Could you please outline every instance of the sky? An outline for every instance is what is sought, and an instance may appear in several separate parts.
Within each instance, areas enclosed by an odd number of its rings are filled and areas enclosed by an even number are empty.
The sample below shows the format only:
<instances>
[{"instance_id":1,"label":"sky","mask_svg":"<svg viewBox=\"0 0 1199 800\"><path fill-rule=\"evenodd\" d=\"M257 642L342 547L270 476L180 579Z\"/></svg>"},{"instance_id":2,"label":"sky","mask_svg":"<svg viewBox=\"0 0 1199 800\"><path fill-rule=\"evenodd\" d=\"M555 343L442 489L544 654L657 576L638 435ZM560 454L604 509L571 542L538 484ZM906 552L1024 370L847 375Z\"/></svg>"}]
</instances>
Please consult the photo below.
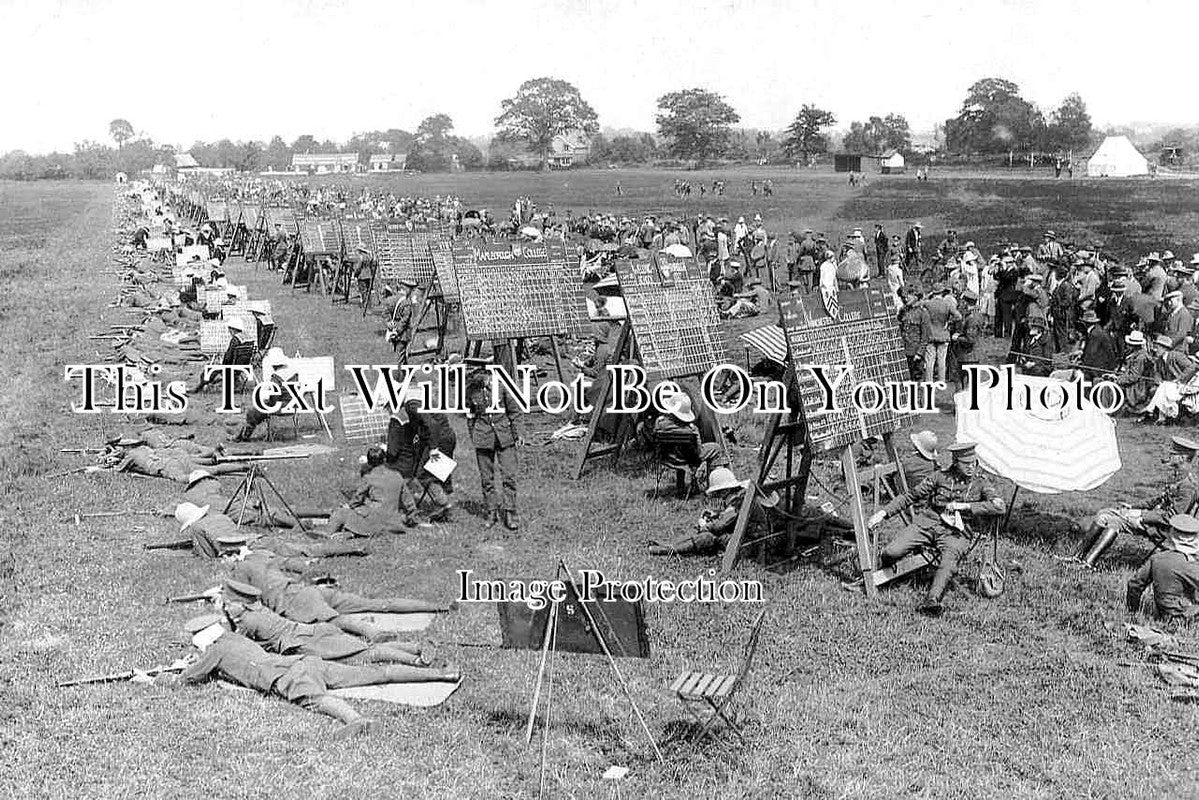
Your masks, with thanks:
<instances>
[{"instance_id":1,"label":"sky","mask_svg":"<svg viewBox=\"0 0 1199 800\"><path fill-rule=\"evenodd\" d=\"M656 98L675 89L701 87L723 94L741 116L741 127L784 129L804 102L834 111L840 128L871 115L905 114L915 131L927 130L958 111L969 85L981 77L1001 76L1018 82L1025 97L1049 111L1072 91L1080 92L1097 126L1138 121L1199 124L1199 95L1188 86L1196 73L1187 31L1199 24L1199 3L1155 0L1133 4L1071 0L922 0L918 4L875 0L526 0L522 2L326 0L204 0L0 0L0 150L68 150L84 139L108 141L108 123L119 116L156 142L188 147L197 140L295 138L304 133L343 142L356 132L396 127L412 131L426 115L448 112L460 136L491 136L501 103L529 78L551 76L571 81L598 112L601 127L655 130Z\"/></svg>"}]
</instances>

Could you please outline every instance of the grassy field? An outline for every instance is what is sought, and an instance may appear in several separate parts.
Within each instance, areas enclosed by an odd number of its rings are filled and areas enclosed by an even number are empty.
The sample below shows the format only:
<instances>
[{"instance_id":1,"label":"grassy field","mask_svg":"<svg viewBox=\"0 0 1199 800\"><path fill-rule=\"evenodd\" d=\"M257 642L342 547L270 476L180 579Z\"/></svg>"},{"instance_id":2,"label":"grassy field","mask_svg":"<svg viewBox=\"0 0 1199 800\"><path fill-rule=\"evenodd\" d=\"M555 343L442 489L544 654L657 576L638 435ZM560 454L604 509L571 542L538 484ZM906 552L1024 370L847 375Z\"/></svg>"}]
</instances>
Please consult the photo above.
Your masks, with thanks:
<instances>
[{"instance_id":1,"label":"grassy field","mask_svg":"<svg viewBox=\"0 0 1199 800\"><path fill-rule=\"evenodd\" d=\"M466 672L466 685L440 709L369 708L381 723L372 737L333 743L333 722L280 701L209 686L181 689L123 685L57 690L54 680L168 662L186 650L180 624L200 609L163 606L162 597L213 586L221 568L184 553L143 552L142 543L175 534L174 520L141 516L69 524L71 513L171 506L179 496L171 483L110 475L46 479L45 474L87 463L57 449L92 445L134 424L111 415L74 416L62 364L107 359L105 344L86 338L127 315L113 307L111 186L97 184L0 185L0 414L0 593L5 624L0 633L0 795L16 797L369 797L501 798L537 796L538 752L523 745L523 726L537 666L537 654L453 646L453 642L498 643L495 610L468 606L429 630L437 654ZM1199 730L1199 710L1175 703L1123 642L1122 584L1144 550L1128 541L1093 574L1051 559L1073 548L1083 517L1118 498L1134 503L1155 495L1169 430L1119 424L1123 470L1101 489L1084 495L1021 498L1000 555L1024 566L999 600L955 590L945 619L930 622L911 613L922 586L896 585L875 602L841 588L843 574L809 563L776 573L743 563L735 577L761 580L771 607L755 669L742 700L748 743L724 749L671 745L664 767L647 758L639 731L602 659L566 655L558 660L550 760L553 797L604 797L600 776L610 763L630 766L625 797L1183 797L1199 793L1199 776L1189 751ZM984 246L1014 236L1027 240L1047 226L1079 242L1100 235L1122 257L1147 248L1195 251L1196 186L1189 182L1021 180L939 176L924 186L907 177L876 178L862 190L829 173L737 173L725 198L678 201L670 191L676 172L607 172L387 178L400 193L457 193L473 205L503 210L518 193L581 211L761 213L774 230L807 225L834 234L882 220L893 233L919 218L934 243L948 224ZM694 576L718 565L715 558L668 559L645 556L646 539L692 526L702 503L650 498L654 477L632 459L614 470L599 466L578 483L566 477L579 444L533 444L521 453L522 531L516 534L481 528L474 460L460 443L459 514L452 524L371 542L372 556L329 563L345 587L363 592L449 599L460 567L491 577L549 577L558 558L625 578ZM664 688L684 668L734 669L753 607L664 605L647 607L653 657L620 665L656 736L664 739L684 717ZM229 278L273 302L285 352L333 356L338 364L388 361L381 321L278 286L276 275L230 261ZM339 442L336 454L274 466L269 474L290 499L333 506L354 480L357 453ZM750 198L747 180L770 174L776 196ZM732 451L739 476L749 475L755 451L746 445ZM953 416L943 412L920 423L952 436ZM558 421L533 418L534 439ZM218 441L221 430L198 430L200 440Z\"/></svg>"}]
</instances>

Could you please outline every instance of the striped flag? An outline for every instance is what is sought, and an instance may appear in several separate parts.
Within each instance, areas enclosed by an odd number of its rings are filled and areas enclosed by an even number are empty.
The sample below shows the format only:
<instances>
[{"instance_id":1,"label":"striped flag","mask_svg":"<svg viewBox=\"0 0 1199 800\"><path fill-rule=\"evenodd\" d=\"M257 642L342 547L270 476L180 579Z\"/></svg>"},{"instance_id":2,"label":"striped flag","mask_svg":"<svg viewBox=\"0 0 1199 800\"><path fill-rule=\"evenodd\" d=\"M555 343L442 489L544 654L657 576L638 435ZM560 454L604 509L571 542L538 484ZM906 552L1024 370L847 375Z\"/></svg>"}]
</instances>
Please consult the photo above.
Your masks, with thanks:
<instances>
[{"instance_id":1,"label":"striped flag","mask_svg":"<svg viewBox=\"0 0 1199 800\"><path fill-rule=\"evenodd\" d=\"M826 311L831 318L835 320L839 320L840 309L837 290L836 288L829 289L822 287L821 292L823 301Z\"/></svg>"}]
</instances>

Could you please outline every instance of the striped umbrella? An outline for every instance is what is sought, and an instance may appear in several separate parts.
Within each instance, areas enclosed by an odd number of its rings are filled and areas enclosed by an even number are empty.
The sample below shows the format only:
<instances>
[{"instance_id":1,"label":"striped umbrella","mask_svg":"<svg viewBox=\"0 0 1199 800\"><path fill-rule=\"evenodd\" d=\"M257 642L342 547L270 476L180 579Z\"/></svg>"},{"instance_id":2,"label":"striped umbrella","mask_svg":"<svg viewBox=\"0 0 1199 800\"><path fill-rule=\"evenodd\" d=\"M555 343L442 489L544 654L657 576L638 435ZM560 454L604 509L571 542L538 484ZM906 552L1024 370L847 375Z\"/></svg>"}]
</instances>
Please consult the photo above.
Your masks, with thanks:
<instances>
[{"instance_id":1,"label":"striped umbrella","mask_svg":"<svg viewBox=\"0 0 1199 800\"><path fill-rule=\"evenodd\" d=\"M1114 421L1084 398L1080 405L1071 394L1065 408L1056 408L1063 390L1074 392L1074 386L1053 379L1012 374L1010 394L1004 384L980 392L977 411L971 408L970 393L965 391L955 394L957 440L975 442L979 462L985 469L1030 491L1047 494L1094 489L1105 482L1121 468ZM1049 408L1039 407L1041 389L1047 389ZM1026 390L1031 390L1033 404L1024 404ZM1015 408L1008 409L1009 395L1016 397Z\"/></svg>"}]
</instances>

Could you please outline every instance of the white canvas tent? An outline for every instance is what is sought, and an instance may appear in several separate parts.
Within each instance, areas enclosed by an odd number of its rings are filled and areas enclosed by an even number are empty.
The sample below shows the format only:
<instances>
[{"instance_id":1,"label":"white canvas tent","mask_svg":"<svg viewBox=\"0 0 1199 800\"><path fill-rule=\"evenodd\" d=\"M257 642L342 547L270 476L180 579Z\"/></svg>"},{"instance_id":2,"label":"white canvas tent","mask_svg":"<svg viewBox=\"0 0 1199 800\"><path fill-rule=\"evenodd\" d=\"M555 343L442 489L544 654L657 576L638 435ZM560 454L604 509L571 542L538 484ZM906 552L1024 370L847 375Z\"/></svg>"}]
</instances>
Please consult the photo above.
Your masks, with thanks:
<instances>
[{"instance_id":1,"label":"white canvas tent","mask_svg":"<svg viewBox=\"0 0 1199 800\"><path fill-rule=\"evenodd\" d=\"M1087 170L1087 177L1123 177L1149 174L1148 163L1145 157L1137 150L1126 136L1108 136L1088 161Z\"/></svg>"}]
</instances>

